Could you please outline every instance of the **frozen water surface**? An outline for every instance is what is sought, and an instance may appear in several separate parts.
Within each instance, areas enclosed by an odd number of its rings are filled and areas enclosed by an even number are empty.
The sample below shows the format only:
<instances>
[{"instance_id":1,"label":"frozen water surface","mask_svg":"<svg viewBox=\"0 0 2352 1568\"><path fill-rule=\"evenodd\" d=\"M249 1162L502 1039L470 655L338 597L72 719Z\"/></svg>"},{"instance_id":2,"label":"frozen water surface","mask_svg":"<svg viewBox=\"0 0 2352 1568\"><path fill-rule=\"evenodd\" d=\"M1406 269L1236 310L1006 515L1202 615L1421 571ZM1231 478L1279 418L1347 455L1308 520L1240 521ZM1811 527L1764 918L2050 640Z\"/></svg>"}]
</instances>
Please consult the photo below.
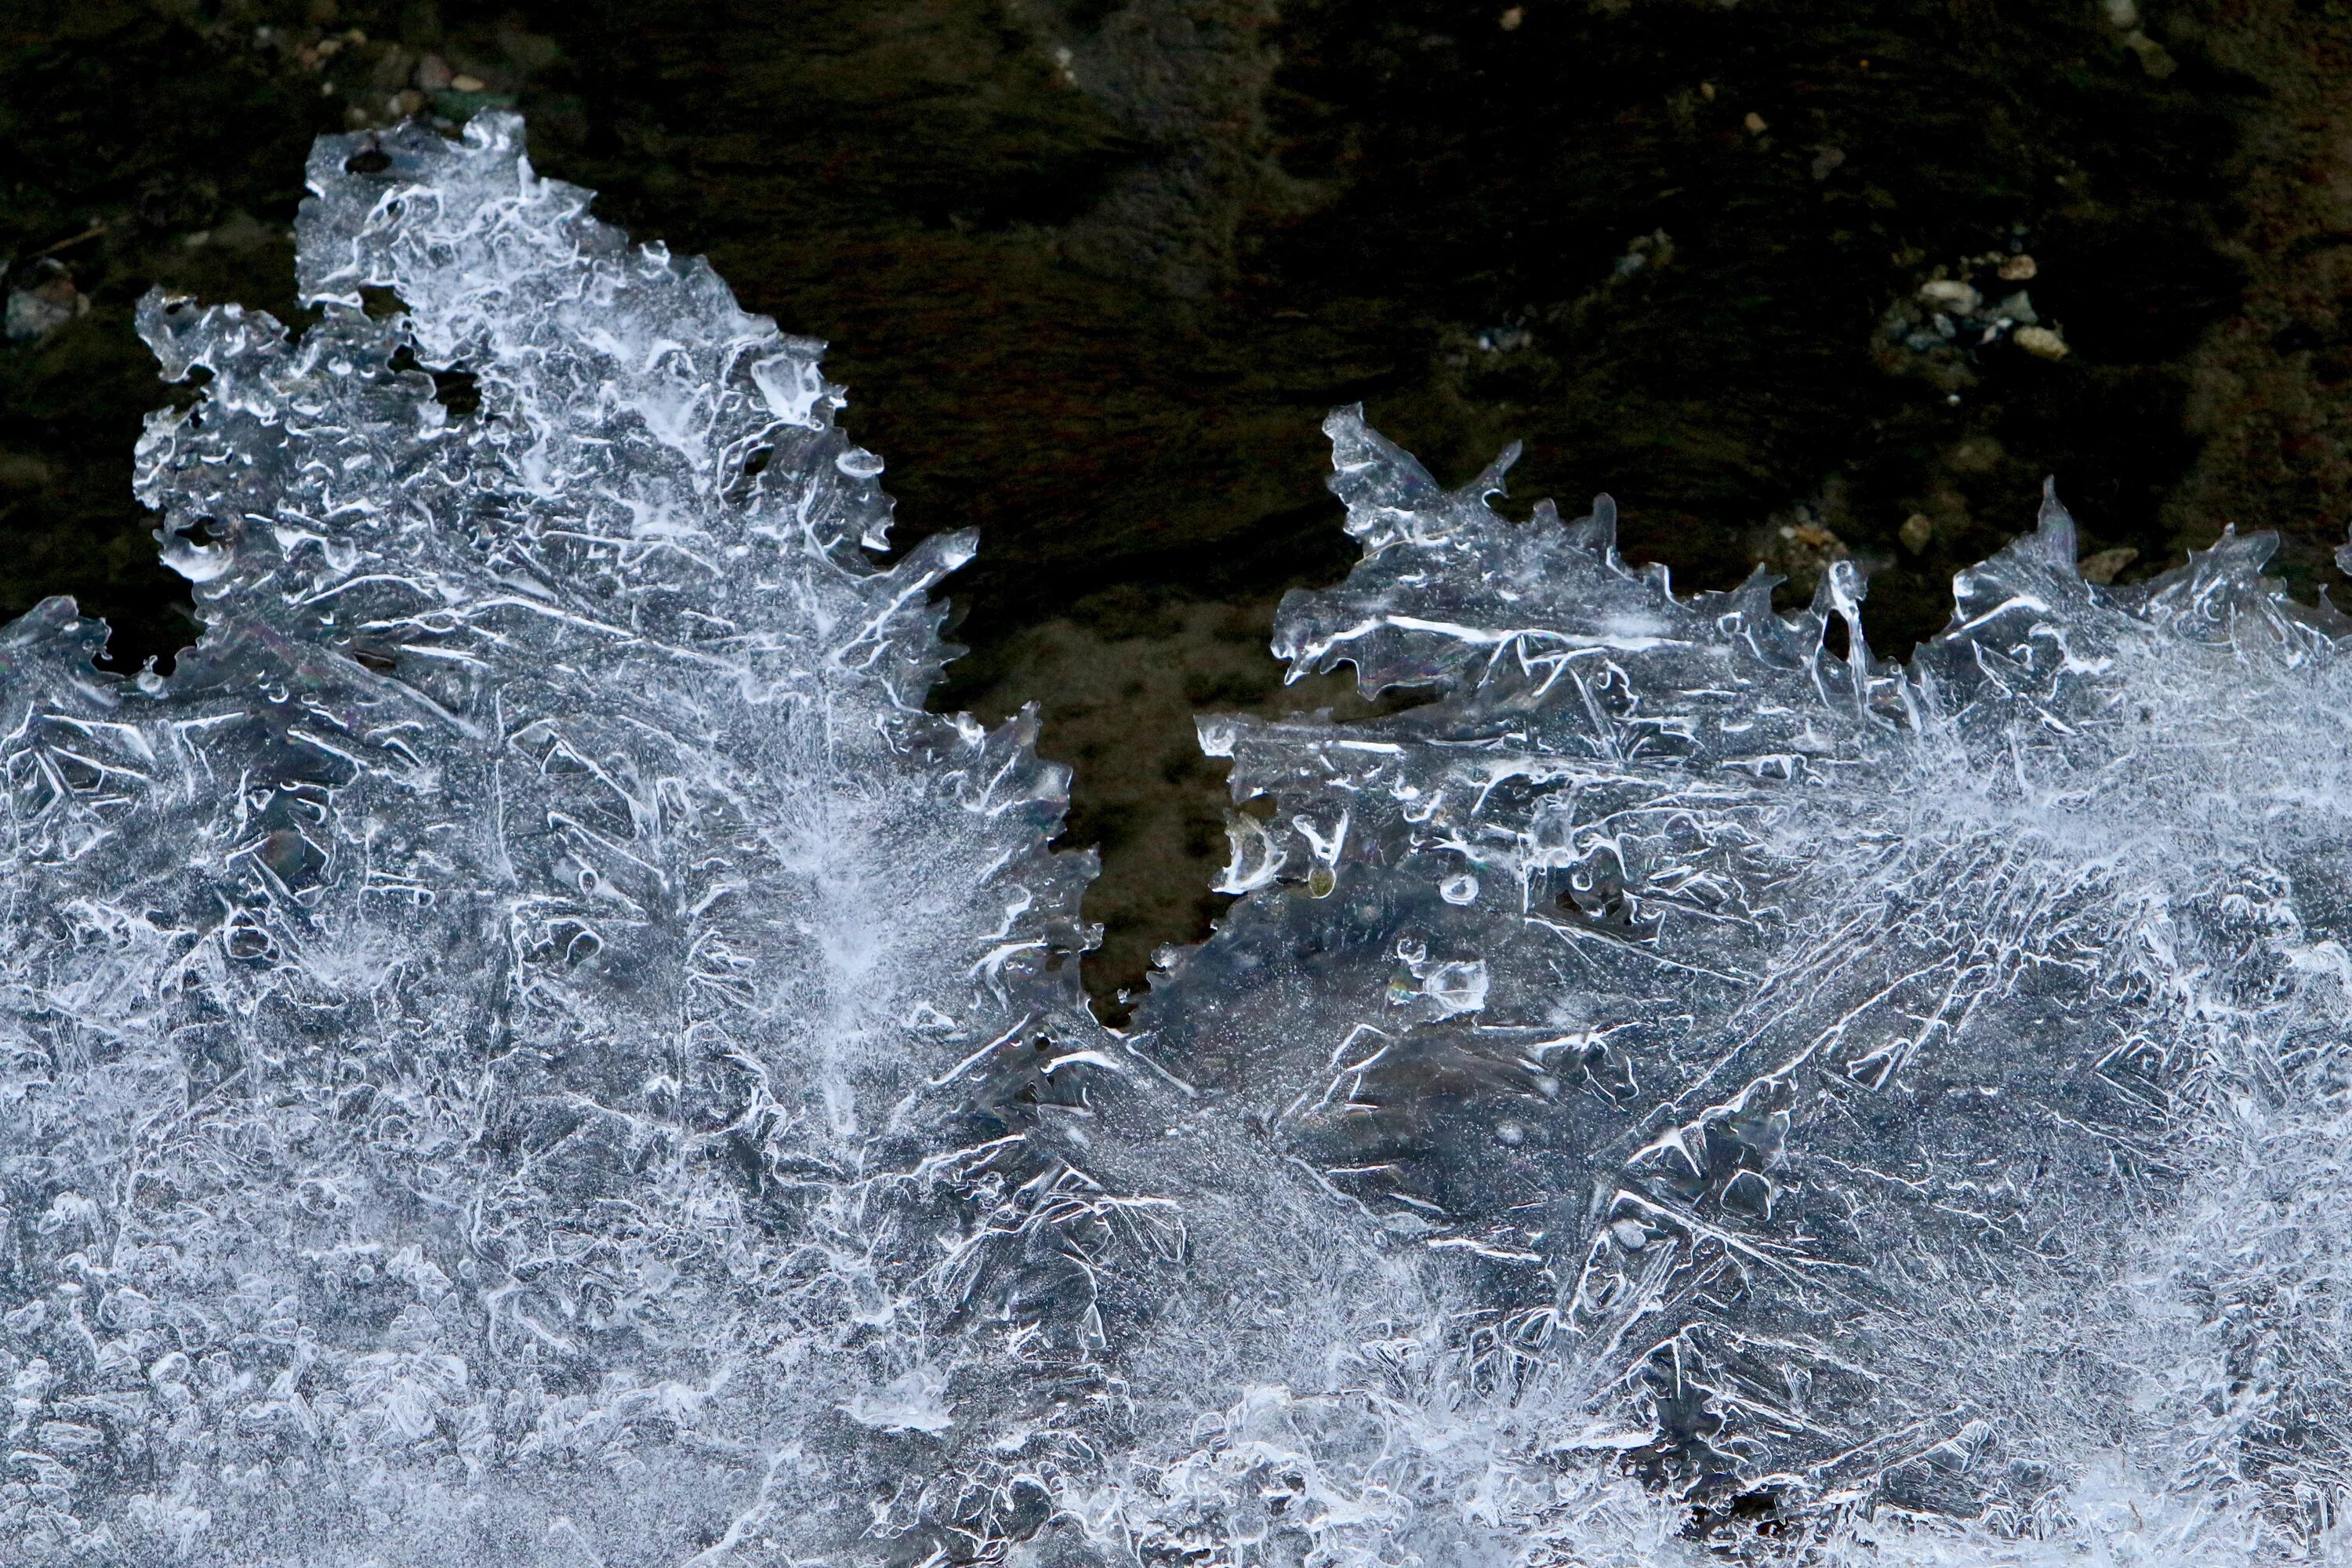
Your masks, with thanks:
<instances>
[{"instance_id":1,"label":"frozen water surface","mask_svg":"<svg viewBox=\"0 0 2352 1568\"><path fill-rule=\"evenodd\" d=\"M2255 1563L2352 1561L2352 1180L2350 627L2287 602L2239 538L2136 590L2084 585L2063 510L1959 582L1954 626L1904 670L1870 658L1851 569L1834 568L1811 613L1776 616L1765 583L1685 600L1613 553L1612 517L1499 516L1500 468L1452 493L1346 411L1328 425L1361 563L1343 586L1285 603L1276 651L1434 699L1381 721L1205 723L1240 796L1224 928L1169 966L1128 1034L1095 1025L1075 984L1088 857L1048 852L1065 793L1023 719L995 732L921 711L944 655L929 591L972 547L950 535L879 566L889 510L808 343L740 311L708 267L630 245L522 159L520 121L487 114L457 142L421 128L321 141L299 225L301 289L322 315L296 342L266 316L150 300L142 330L194 404L150 420L136 474L209 628L169 678L117 679L90 663L104 631L55 599L0 633L0 1562L247 1565L1188 1564Z\"/></svg>"}]
</instances>

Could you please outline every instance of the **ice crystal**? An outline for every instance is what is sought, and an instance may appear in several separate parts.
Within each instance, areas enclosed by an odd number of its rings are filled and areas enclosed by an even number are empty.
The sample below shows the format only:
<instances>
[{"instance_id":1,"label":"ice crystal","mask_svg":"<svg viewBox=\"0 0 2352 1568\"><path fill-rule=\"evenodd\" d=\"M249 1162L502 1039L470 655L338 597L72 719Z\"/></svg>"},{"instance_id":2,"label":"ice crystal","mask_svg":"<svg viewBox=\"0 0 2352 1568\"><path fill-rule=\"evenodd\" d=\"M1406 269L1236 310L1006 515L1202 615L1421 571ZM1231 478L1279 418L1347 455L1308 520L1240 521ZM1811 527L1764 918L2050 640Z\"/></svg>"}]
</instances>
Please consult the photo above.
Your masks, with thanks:
<instances>
[{"instance_id":1,"label":"ice crystal","mask_svg":"<svg viewBox=\"0 0 2352 1568\"><path fill-rule=\"evenodd\" d=\"M16 1385L0 1558L262 1563L636 1561L855 1539L909 1474L908 1441L988 1445L1013 1392L944 1379L949 1299L1052 1296L1051 1267L1019 1251L1076 1176L1029 1162L1014 1093L1049 1079L1073 1021L1082 858L1045 853L1064 805L1062 771L1034 757L1026 718L995 733L920 711L942 656L929 587L970 553L966 536L931 539L885 571L880 463L838 432L816 349L740 310L708 266L635 247L584 215L586 193L531 174L512 118L483 117L455 144L424 128L320 142L299 227L302 293L322 314L295 342L268 317L150 299L139 320L171 378L205 377L194 406L150 420L135 479L209 624L169 679L103 677L87 660L100 631L53 599L8 631L0 657L7 950L0 958L0 1170L8 1220L0 1267L0 1367ZM1024 1356L1040 1369L1079 1356L1084 1303L1028 1307ZM473 378L479 409L453 417L429 373Z\"/></svg>"},{"instance_id":2,"label":"ice crystal","mask_svg":"<svg viewBox=\"0 0 2352 1568\"><path fill-rule=\"evenodd\" d=\"M54 600L0 634L0 1373L8 1381L0 1561L208 1564L1498 1564L2341 1562L2352 1422L2346 1014L2352 985L2352 784L2335 718L2352 698L2352 642L2259 575L2265 544L2235 538L2140 588L2085 585L2064 511L1958 581L1956 622L1903 669L1871 658L1850 564L1785 617L1763 581L1685 600L1615 554L1612 516L1498 515L1501 467L1450 494L1348 411L1328 425L1360 564L1342 587L1286 601L1276 651L1430 700L1378 721L1205 723L1238 796L1224 926L1166 972L1129 1033L1095 1024L1074 984L1087 858L1047 851L1065 797L1024 718L996 731L922 711L944 654L929 592L971 543L935 538L888 566L879 461L842 437L814 345L743 313L706 266L631 246L522 158L520 121L486 113L454 142L420 126L320 142L298 231L310 328L151 299L141 326L193 405L151 420L136 476L208 625L169 677L100 672L100 628Z\"/></svg>"},{"instance_id":3,"label":"ice crystal","mask_svg":"<svg viewBox=\"0 0 2352 1568\"><path fill-rule=\"evenodd\" d=\"M1956 620L1904 670L1869 655L1853 564L1836 563L1803 615L1775 615L1768 578L1685 600L1616 555L1612 503L1567 523L1546 502L1523 524L1489 509L1510 458L1452 494L1349 411L1332 416L1339 491L1366 556L1342 588L1286 600L1275 646L1302 673L1352 661L1367 690L1416 686L1435 700L1372 723L1204 721L1203 743L1272 816L1237 816L1225 888L1250 895L1147 1011L1140 1047L1212 1092L1383 1229L1449 1263L1454 1305L1423 1336L1445 1423L1507 1440L1497 1468L1444 1505L1466 1519L1517 1487L1515 1547L1567 1563L1673 1553L1543 1498L1541 1478L1625 1473L1694 1510L1675 1548L1810 1561L2341 1562L2352 1450L2352 1254L2347 1254L2352 783L2336 718L2352 694L2347 627L2259 576L2271 542L2231 536L2168 577L2112 592L2078 577L2073 521L2048 494L2038 530L1956 581Z\"/></svg>"}]
</instances>

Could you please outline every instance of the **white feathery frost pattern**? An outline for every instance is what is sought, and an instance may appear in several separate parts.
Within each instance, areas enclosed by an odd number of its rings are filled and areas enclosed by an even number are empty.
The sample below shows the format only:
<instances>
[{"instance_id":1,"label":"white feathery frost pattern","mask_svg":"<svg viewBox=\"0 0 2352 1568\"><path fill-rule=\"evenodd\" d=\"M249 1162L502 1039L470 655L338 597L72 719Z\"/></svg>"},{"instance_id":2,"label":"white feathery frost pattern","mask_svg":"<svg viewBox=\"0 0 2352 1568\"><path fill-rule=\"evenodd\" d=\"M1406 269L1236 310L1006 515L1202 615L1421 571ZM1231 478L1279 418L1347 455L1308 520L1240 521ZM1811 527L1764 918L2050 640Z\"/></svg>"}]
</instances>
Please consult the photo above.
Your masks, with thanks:
<instances>
[{"instance_id":1,"label":"white feathery frost pattern","mask_svg":"<svg viewBox=\"0 0 2352 1568\"><path fill-rule=\"evenodd\" d=\"M513 118L484 115L455 143L422 127L320 142L299 227L302 292L322 315L296 342L268 317L150 299L139 321L171 378L205 377L194 406L150 420L136 479L209 625L168 679L105 677L88 659L100 631L53 599L6 632L0 699L7 779L0 993L0 1166L8 1221L0 1265L0 1363L18 1391L0 1559L244 1563L633 1561L772 1541L806 1552L866 1531L878 1494L906 1482L905 1430L986 1441L1024 1391L943 1376L973 1335L1021 1341L1040 1367L1087 1364L1079 1323L1022 1250L1063 1223L1024 1184L1076 1182L1024 1141L1059 1042L1095 1034L1074 983L1087 857L1050 855L1066 775L1034 757L1028 717L994 733L920 709L943 657L929 588L970 553L968 537L929 540L886 571L878 461L843 438L811 344L741 311L706 265L634 247L585 216L586 193L532 174ZM473 376L480 412L451 418L430 371ZM909 1386L929 1391L903 1423L871 1418Z\"/></svg>"},{"instance_id":2,"label":"white feathery frost pattern","mask_svg":"<svg viewBox=\"0 0 2352 1568\"><path fill-rule=\"evenodd\" d=\"M1870 656L1850 564L1797 616L1775 614L1767 580L1685 600L1615 553L1612 509L1515 523L1490 509L1507 461L1451 493L1347 410L1328 424L1360 563L1341 587L1285 601L1275 651L1432 700L1371 721L1204 721L1237 795L1228 918L1206 946L1171 957L1130 1031L1097 1025L1075 984L1089 856L1050 852L1066 797L1025 716L996 731L922 710L947 651L930 592L972 542L933 538L888 566L879 461L841 435L814 345L742 311L706 265L630 245L524 159L520 120L485 113L454 141L422 126L320 141L297 234L310 328L151 298L141 328L193 405L150 419L135 481L208 627L168 677L100 672L100 627L52 599L0 635L0 1376L8 1381L0 1561L245 1565L1193 1564L1207 1568L2352 1562L2352 788L2337 716L2352 705L2347 629L2260 576L2266 544L2237 538L2139 588L2085 585L2063 510L1958 583L1955 623L1901 668ZM479 408L454 415L436 382L470 377Z\"/></svg>"},{"instance_id":3,"label":"white feathery frost pattern","mask_svg":"<svg viewBox=\"0 0 2352 1568\"><path fill-rule=\"evenodd\" d=\"M1613 507L1511 523L1487 507L1510 458L1451 494L1347 410L1331 418L1339 492L1366 557L1341 588L1285 600L1275 645L1300 674L1352 661L1367 691L1418 686L1435 700L1370 723L1203 721L1203 745L1233 762L1235 797L1270 796L1271 819L1236 815L1225 888L1249 894L1146 1007L1137 1047L1213 1091L1384 1230L1454 1261L1462 1301L1442 1335L1452 1420L1477 1406L1534 1470L1626 1473L1693 1511L1678 1548L1764 1561L2258 1563L2345 1560L2352 1447L2344 1202L2352 1016L2352 780L2337 719L2352 695L2345 624L2260 577L2270 542L2231 536L2177 573L2129 590L2082 582L2072 521L2050 494L2037 530L1957 580L1955 621L1902 669L1869 655L1857 574L1837 563L1803 615L1775 615L1768 578L1685 600L1615 554ZM1580 1519L1534 1559L1607 1562L1611 1535ZM1663 1531L1634 1560L1671 1561Z\"/></svg>"}]
</instances>

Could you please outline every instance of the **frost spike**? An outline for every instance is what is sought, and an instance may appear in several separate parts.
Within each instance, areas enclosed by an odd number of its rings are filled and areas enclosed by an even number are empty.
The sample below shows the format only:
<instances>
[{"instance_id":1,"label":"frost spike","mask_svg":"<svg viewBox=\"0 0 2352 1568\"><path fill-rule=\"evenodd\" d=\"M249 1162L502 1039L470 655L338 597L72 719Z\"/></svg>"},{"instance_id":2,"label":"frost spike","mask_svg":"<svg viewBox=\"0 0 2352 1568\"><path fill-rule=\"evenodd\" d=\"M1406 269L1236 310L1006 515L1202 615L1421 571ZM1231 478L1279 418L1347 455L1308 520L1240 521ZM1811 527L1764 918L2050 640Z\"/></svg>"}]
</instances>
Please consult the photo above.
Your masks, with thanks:
<instances>
[{"instance_id":1,"label":"frost spike","mask_svg":"<svg viewBox=\"0 0 2352 1568\"><path fill-rule=\"evenodd\" d=\"M2034 540L2045 562L2053 570L2077 576L2077 536L2074 519L2057 497L2054 476L2044 478Z\"/></svg>"},{"instance_id":2,"label":"frost spike","mask_svg":"<svg viewBox=\"0 0 2352 1568\"><path fill-rule=\"evenodd\" d=\"M1569 535L1571 540L1605 560L1614 552L1617 542L1617 510L1612 497L1604 493L1594 496L1590 512L1569 525Z\"/></svg>"}]
</instances>

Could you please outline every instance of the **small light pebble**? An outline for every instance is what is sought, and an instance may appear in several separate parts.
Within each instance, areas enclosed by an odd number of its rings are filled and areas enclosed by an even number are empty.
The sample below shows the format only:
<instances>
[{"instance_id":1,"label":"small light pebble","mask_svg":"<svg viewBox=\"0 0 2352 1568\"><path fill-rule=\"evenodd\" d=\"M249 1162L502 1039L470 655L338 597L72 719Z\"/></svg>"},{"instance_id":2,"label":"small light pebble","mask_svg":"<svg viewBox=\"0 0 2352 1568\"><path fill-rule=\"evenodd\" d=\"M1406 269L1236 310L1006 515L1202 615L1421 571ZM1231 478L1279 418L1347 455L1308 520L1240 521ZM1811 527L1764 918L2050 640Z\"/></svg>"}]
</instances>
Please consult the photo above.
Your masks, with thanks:
<instances>
[{"instance_id":1,"label":"small light pebble","mask_svg":"<svg viewBox=\"0 0 2352 1568\"><path fill-rule=\"evenodd\" d=\"M2020 327L2012 335L2019 347L2038 357L2055 362L2067 357L2072 350L2058 331L2043 326Z\"/></svg>"},{"instance_id":2,"label":"small light pebble","mask_svg":"<svg viewBox=\"0 0 2352 1568\"><path fill-rule=\"evenodd\" d=\"M1965 314L1973 312L1980 301L1980 297L1974 288L1962 279L1933 279L1922 285L1917 291L1920 300L1940 309Z\"/></svg>"},{"instance_id":3,"label":"small light pebble","mask_svg":"<svg viewBox=\"0 0 2352 1568\"><path fill-rule=\"evenodd\" d=\"M2136 548L2126 546L2105 550L2083 558L2078 563L2078 574L2085 582L2100 585L2111 585L2118 574L2137 560L2139 553Z\"/></svg>"}]
</instances>

